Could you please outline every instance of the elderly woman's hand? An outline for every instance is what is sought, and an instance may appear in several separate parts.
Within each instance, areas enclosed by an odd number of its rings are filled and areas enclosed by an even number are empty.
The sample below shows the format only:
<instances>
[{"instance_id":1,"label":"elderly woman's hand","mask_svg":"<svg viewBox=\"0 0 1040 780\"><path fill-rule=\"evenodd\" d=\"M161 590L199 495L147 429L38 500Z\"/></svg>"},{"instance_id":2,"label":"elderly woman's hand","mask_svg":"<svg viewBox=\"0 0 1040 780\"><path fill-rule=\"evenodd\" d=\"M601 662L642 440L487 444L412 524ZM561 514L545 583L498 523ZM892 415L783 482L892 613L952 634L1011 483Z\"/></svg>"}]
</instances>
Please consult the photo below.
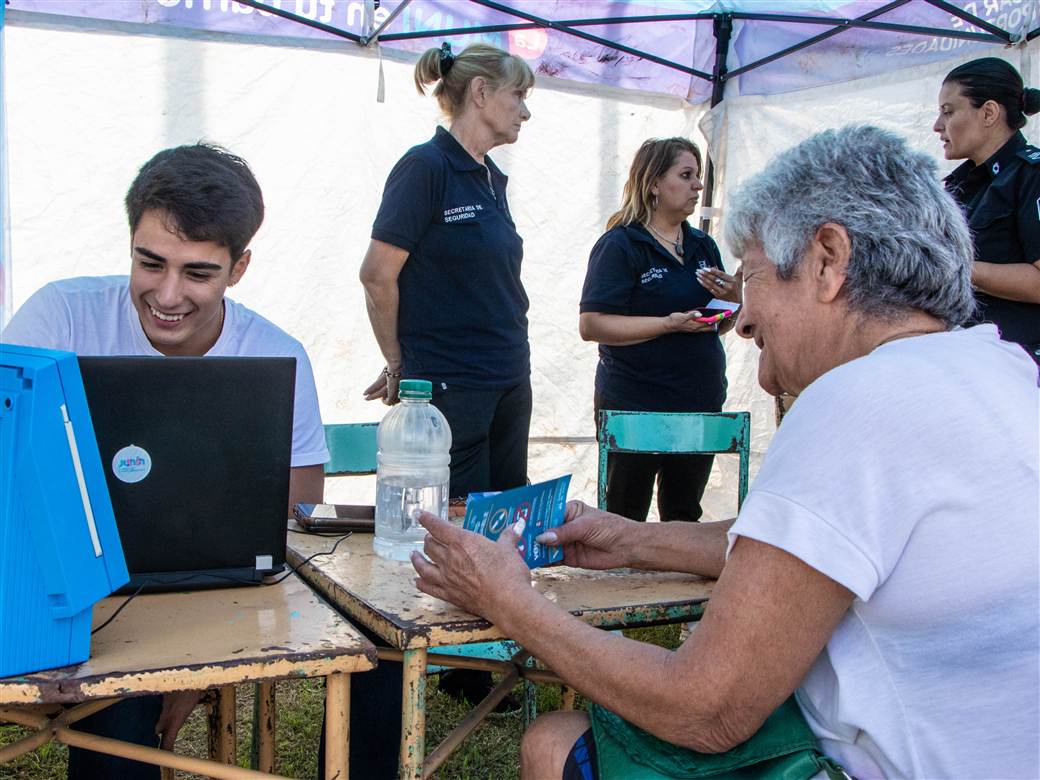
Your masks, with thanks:
<instances>
[{"instance_id":1,"label":"elderly woman's hand","mask_svg":"<svg viewBox=\"0 0 1040 780\"><path fill-rule=\"evenodd\" d=\"M548 546L563 546L566 565L590 569L610 569L631 565L631 545L626 539L626 533L638 524L631 520L588 506L584 502L575 500L567 503L564 525L539 535L536 540Z\"/></svg>"},{"instance_id":2,"label":"elderly woman's hand","mask_svg":"<svg viewBox=\"0 0 1040 780\"><path fill-rule=\"evenodd\" d=\"M716 298L720 300L737 303L742 303L742 270L738 269L734 275L730 275L717 268L703 268L696 271L699 283L704 287Z\"/></svg>"},{"instance_id":3,"label":"elderly woman's hand","mask_svg":"<svg viewBox=\"0 0 1040 780\"><path fill-rule=\"evenodd\" d=\"M495 623L500 609L516 601L511 595L519 588L530 590L530 572L517 548L519 537L512 525L505 528L496 543L476 533L459 528L431 513L421 512L419 522L429 531L424 544L425 557L416 551L410 559L419 576L415 584L420 591L449 602Z\"/></svg>"}]
</instances>

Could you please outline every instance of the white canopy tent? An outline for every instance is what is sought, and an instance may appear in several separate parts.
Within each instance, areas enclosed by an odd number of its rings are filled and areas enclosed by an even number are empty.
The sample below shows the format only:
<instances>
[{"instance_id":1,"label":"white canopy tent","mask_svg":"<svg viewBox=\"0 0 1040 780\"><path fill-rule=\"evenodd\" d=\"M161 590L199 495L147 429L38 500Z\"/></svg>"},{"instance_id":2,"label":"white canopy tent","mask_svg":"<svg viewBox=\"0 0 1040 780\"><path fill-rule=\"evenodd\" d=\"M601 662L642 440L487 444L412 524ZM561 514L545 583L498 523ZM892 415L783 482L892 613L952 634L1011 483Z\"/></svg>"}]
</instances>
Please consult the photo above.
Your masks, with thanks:
<instances>
[{"instance_id":1,"label":"white canopy tent","mask_svg":"<svg viewBox=\"0 0 1040 780\"><path fill-rule=\"evenodd\" d=\"M66 276L127 273L129 266L128 234L121 200L138 167L160 148L207 139L226 146L250 161L265 193L268 217L253 244L253 264L232 295L300 339L311 355L325 422L379 420L385 407L362 400L361 392L383 365L369 327L357 275L386 174L405 149L428 138L440 117L434 100L416 95L412 81L414 53L384 48L381 52L341 40L246 36L14 10L8 13L4 30L7 176L10 194L10 252L4 258L13 310L43 283ZM525 243L524 281L531 298L530 329L535 407L530 474L533 481L573 471L572 496L595 500L596 447L580 440L593 434L592 391L597 349L577 336L577 308L588 252L617 203L632 154L647 136L687 135L710 149L718 180L714 234L725 217L725 193L764 165L773 154L825 128L853 122L872 122L904 134L915 147L942 158L931 127L939 82L952 65L982 54L972 52L841 83L770 95L733 90L713 109L704 101L541 76L528 103L533 115L516 144L491 153L510 178L510 205ZM773 401L757 387L755 347L727 335L729 408L752 410L755 455L762 454L773 427ZM726 516L736 509L730 459L721 459L706 506L711 517ZM986 52L1009 59L1032 85L1040 83L1033 43ZM372 487L357 483L334 488L334 500L361 500ZM386 98L376 100L382 73ZM737 263L721 245L727 267ZM1026 136L1040 141L1032 123Z\"/></svg>"}]
</instances>

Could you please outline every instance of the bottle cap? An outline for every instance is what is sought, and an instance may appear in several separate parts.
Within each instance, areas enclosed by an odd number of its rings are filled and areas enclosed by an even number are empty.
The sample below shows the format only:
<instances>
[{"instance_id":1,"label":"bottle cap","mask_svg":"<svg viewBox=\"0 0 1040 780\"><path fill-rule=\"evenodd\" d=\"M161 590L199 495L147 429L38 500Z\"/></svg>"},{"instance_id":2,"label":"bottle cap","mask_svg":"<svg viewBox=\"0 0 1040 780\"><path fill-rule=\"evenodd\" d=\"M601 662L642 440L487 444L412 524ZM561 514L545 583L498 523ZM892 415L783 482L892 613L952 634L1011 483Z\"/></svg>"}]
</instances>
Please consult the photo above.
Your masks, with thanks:
<instances>
[{"instance_id":1,"label":"bottle cap","mask_svg":"<svg viewBox=\"0 0 1040 780\"><path fill-rule=\"evenodd\" d=\"M400 399L430 400L432 396L432 384L429 380L413 379L409 379L400 381L398 390Z\"/></svg>"}]
</instances>

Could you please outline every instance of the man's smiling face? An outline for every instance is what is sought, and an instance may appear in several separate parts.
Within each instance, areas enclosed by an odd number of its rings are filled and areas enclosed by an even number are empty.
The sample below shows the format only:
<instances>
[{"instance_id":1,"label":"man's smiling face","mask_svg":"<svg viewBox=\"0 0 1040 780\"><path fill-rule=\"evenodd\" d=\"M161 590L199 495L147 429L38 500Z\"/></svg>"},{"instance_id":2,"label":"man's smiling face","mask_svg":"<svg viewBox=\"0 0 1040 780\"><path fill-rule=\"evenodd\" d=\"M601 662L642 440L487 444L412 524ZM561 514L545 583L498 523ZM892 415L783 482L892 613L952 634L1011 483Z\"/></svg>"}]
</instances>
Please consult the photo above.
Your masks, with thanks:
<instances>
[{"instance_id":1,"label":"man's smiling face","mask_svg":"<svg viewBox=\"0 0 1040 780\"><path fill-rule=\"evenodd\" d=\"M194 241L183 237L163 211L149 210L142 215L132 236L131 252L130 295L146 336L158 351L167 356L202 356L209 350L220 336L223 320L223 299L226 288L241 279L249 263L250 251L246 250L234 264L228 248L212 241Z\"/></svg>"}]
</instances>

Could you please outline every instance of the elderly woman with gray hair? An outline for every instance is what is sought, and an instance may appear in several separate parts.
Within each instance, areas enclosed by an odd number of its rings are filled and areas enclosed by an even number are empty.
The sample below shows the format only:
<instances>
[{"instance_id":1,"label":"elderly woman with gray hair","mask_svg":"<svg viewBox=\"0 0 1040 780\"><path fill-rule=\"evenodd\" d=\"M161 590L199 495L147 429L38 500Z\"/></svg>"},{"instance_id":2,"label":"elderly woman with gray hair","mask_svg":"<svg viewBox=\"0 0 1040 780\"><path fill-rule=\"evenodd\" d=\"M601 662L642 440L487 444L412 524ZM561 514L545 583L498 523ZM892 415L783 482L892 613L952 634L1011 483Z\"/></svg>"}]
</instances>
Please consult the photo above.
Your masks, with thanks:
<instances>
[{"instance_id":1,"label":"elderly woman with gray hair","mask_svg":"<svg viewBox=\"0 0 1040 780\"><path fill-rule=\"evenodd\" d=\"M743 263L745 300L735 329L761 348L759 382L769 391L799 394L799 401L776 433L738 519L715 523L638 524L572 501L566 524L541 538L564 547L568 565L600 569L624 566L705 574L719 579L700 625L675 652L598 630L572 618L532 587L511 533L495 543L426 514L426 557L414 557L419 589L485 616L593 702L588 712L556 712L540 717L524 736L521 774L531 778L650 778L718 776L855 777L1035 777L1040 716L1040 583L1038 579L1038 395L1036 367L1023 350L999 339L995 326L958 327L972 312L971 239L963 216L936 179L934 163L892 134L868 126L821 133L779 156L732 199L727 239Z\"/></svg>"}]
</instances>

